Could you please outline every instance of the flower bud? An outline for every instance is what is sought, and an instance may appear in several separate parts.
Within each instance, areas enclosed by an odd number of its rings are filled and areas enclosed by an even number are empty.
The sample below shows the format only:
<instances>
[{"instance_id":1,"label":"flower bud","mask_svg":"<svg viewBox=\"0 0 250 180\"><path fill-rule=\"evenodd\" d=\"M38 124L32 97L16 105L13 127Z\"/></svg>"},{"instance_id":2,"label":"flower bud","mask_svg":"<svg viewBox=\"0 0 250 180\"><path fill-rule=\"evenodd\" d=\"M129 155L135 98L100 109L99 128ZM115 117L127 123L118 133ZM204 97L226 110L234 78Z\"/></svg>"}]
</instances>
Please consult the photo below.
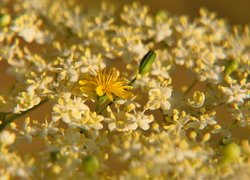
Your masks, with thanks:
<instances>
[{"instance_id":1,"label":"flower bud","mask_svg":"<svg viewBox=\"0 0 250 180\"><path fill-rule=\"evenodd\" d=\"M225 69L225 73L226 75L230 75L232 73L237 70L238 66L238 62L235 60L232 61L227 65Z\"/></svg>"},{"instance_id":2,"label":"flower bud","mask_svg":"<svg viewBox=\"0 0 250 180\"><path fill-rule=\"evenodd\" d=\"M105 95L99 96L98 97L98 102L101 104L105 102L108 98L106 94Z\"/></svg>"},{"instance_id":3,"label":"flower bud","mask_svg":"<svg viewBox=\"0 0 250 180\"><path fill-rule=\"evenodd\" d=\"M149 72L154 61L156 57L156 53L155 52L150 50L147 54L143 57L139 67L139 74L144 75L148 72Z\"/></svg>"},{"instance_id":4,"label":"flower bud","mask_svg":"<svg viewBox=\"0 0 250 180\"><path fill-rule=\"evenodd\" d=\"M50 152L50 157L53 162L59 160L61 157L60 151L58 150L54 150Z\"/></svg>"},{"instance_id":5,"label":"flower bud","mask_svg":"<svg viewBox=\"0 0 250 180\"><path fill-rule=\"evenodd\" d=\"M87 174L91 176L95 174L99 168L99 163L98 159L94 156L92 155L88 155L90 156L86 156L83 160L83 163L84 169Z\"/></svg>"},{"instance_id":6,"label":"flower bud","mask_svg":"<svg viewBox=\"0 0 250 180\"><path fill-rule=\"evenodd\" d=\"M11 16L8 14L0 14L0 27L3 27L8 25L11 21Z\"/></svg>"},{"instance_id":7,"label":"flower bud","mask_svg":"<svg viewBox=\"0 0 250 180\"><path fill-rule=\"evenodd\" d=\"M223 158L224 162L231 162L237 159L240 155L240 151L241 151L239 146L235 143L233 142L231 143L230 143L224 146L223 149Z\"/></svg>"},{"instance_id":8,"label":"flower bud","mask_svg":"<svg viewBox=\"0 0 250 180\"><path fill-rule=\"evenodd\" d=\"M5 130L1 132L0 135L0 145L8 146L9 145L13 144L15 141L16 135L13 133L8 132L10 131Z\"/></svg>"}]
</instances>

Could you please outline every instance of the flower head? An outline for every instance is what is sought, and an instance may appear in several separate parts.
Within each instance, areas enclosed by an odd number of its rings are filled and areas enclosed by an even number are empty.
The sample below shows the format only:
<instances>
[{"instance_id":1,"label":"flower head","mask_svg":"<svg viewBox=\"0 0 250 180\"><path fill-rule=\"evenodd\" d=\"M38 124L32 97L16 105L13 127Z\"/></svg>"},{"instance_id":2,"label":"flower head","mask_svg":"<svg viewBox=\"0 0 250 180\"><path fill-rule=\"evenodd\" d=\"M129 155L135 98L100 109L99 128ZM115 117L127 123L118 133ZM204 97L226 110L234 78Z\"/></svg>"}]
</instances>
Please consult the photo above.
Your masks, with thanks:
<instances>
[{"instance_id":1,"label":"flower head","mask_svg":"<svg viewBox=\"0 0 250 180\"><path fill-rule=\"evenodd\" d=\"M133 94L127 90L132 88L132 87L128 85L127 86L128 82L126 79L120 78L120 74L119 71L114 68L110 69L108 72L106 68L104 69L100 69L90 74L86 74L83 79L79 81L80 86L81 84L80 90L84 93L88 95L96 95L100 97L106 95L110 101L113 101L115 96L125 99L129 98L133 96Z\"/></svg>"}]
</instances>

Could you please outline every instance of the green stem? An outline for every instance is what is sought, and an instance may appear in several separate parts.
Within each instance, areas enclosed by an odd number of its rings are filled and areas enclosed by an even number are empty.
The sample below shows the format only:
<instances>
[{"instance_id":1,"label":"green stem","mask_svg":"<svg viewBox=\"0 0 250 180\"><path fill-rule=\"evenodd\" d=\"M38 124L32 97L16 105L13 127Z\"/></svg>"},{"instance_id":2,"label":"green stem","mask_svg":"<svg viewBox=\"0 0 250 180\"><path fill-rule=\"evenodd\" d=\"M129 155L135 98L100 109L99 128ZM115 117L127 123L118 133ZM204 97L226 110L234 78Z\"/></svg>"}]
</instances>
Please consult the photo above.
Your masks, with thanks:
<instances>
[{"instance_id":1,"label":"green stem","mask_svg":"<svg viewBox=\"0 0 250 180\"><path fill-rule=\"evenodd\" d=\"M102 114L103 111L109 106L113 104L113 101L111 101L101 109L98 111L97 110L97 114Z\"/></svg>"},{"instance_id":2,"label":"green stem","mask_svg":"<svg viewBox=\"0 0 250 180\"><path fill-rule=\"evenodd\" d=\"M29 110L23 112L20 114L13 114L13 116L12 116L4 121L0 124L0 132L9 124L11 123L16 119L24 115L37 108L41 105L47 102L49 100L47 99L46 99L42 101L41 102L30 109L27 109Z\"/></svg>"},{"instance_id":3,"label":"green stem","mask_svg":"<svg viewBox=\"0 0 250 180\"><path fill-rule=\"evenodd\" d=\"M130 81L129 85L133 85L133 83L137 80L137 76L136 76Z\"/></svg>"},{"instance_id":4,"label":"green stem","mask_svg":"<svg viewBox=\"0 0 250 180\"><path fill-rule=\"evenodd\" d=\"M189 87L184 94L187 95L192 89L198 81L197 80L196 78Z\"/></svg>"}]
</instances>

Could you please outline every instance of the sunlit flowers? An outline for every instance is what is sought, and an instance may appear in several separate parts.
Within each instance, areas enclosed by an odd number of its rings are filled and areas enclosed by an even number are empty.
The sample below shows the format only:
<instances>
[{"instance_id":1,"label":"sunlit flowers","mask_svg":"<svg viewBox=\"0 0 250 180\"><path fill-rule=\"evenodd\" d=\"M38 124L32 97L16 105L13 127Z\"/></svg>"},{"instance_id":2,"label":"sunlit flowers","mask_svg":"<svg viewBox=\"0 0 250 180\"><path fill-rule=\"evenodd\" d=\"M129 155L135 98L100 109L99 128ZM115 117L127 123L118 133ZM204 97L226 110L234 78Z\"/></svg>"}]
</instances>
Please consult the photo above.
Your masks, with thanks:
<instances>
[{"instance_id":1,"label":"sunlit flowers","mask_svg":"<svg viewBox=\"0 0 250 180\"><path fill-rule=\"evenodd\" d=\"M82 80L79 81L80 86L81 85L80 89L84 94L92 96L97 96L101 97L106 95L110 101L113 101L115 97L118 97L123 99L127 99L133 96L132 92L127 91L132 88L132 87L128 85L128 81L125 79L120 77L120 75L119 71L114 68L107 70L105 67L104 69L100 69L94 72L87 74L84 75Z\"/></svg>"},{"instance_id":2,"label":"sunlit flowers","mask_svg":"<svg viewBox=\"0 0 250 180\"><path fill-rule=\"evenodd\" d=\"M164 11L152 14L148 7L136 2L116 8L111 2L99 4L93 1L93 7L88 2L80 3L76 0L23 0L20 4L18 0L2 0L0 10L0 68L6 67L6 72L1 71L0 104L0 179L120 179L124 180L135 179L250 179L250 143L249 139L250 115L250 85L249 81L250 35L249 26L230 26L225 20L217 18L215 13L210 13L203 9L198 17L190 18L186 16L172 15ZM11 79L7 83L3 80L8 74ZM195 80L189 84L188 80Z\"/></svg>"}]
</instances>

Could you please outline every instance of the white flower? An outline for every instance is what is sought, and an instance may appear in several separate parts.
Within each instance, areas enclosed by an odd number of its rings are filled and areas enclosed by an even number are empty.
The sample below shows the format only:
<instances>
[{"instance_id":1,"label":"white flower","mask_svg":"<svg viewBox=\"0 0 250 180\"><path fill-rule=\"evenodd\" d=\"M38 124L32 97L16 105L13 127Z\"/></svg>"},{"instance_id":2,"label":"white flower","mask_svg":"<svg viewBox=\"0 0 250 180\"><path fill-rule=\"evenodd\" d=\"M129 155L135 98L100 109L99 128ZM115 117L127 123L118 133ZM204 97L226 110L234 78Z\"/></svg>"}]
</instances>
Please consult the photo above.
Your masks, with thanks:
<instances>
[{"instance_id":1,"label":"white flower","mask_svg":"<svg viewBox=\"0 0 250 180\"><path fill-rule=\"evenodd\" d=\"M42 44L50 40L51 39L51 35L48 35L50 34L44 32L40 29L38 28L40 27L42 23L41 20L39 20L35 14L36 13L28 13L20 16L16 19L11 27L11 29L14 33L15 32L27 42L30 43L34 41L35 41L40 44Z\"/></svg>"},{"instance_id":2,"label":"white flower","mask_svg":"<svg viewBox=\"0 0 250 180\"><path fill-rule=\"evenodd\" d=\"M61 98L58 99L58 104L54 105L53 109L52 118L53 121L58 121L56 120L62 119L66 124L76 121L80 121L82 118L83 114L90 110L89 109L88 106L84 104L84 100L83 100L79 97L77 97L73 99L69 98L71 97L71 93L64 93Z\"/></svg>"},{"instance_id":3,"label":"white flower","mask_svg":"<svg viewBox=\"0 0 250 180\"><path fill-rule=\"evenodd\" d=\"M172 60L172 56L167 50L164 50L160 51L156 51L157 55L154 63L152 64L152 68L150 72L151 74L156 76L160 76L164 78L169 79L170 77L169 73L170 69L172 66L170 64Z\"/></svg>"},{"instance_id":4,"label":"white flower","mask_svg":"<svg viewBox=\"0 0 250 180\"><path fill-rule=\"evenodd\" d=\"M207 126L209 125L213 125L217 124L217 121L215 119L215 112L210 112L212 113L206 114L200 115L200 116L196 118L194 117L192 118L193 122L191 122L187 125L190 127L194 128L203 129Z\"/></svg>"},{"instance_id":5,"label":"white flower","mask_svg":"<svg viewBox=\"0 0 250 180\"><path fill-rule=\"evenodd\" d=\"M99 130L103 128L103 125L101 123L104 119L105 118L101 115L99 115L95 112L86 111L83 115L83 116L80 121L70 123L70 124L75 125L82 128L87 129L94 128L92 129Z\"/></svg>"},{"instance_id":6,"label":"white flower","mask_svg":"<svg viewBox=\"0 0 250 180\"><path fill-rule=\"evenodd\" d=\"M236 103L240 103L240 104L244 102L244 99L250 98L250 83L248 83L243 85L235 84L231 84L230 87L226 87L220 86L221 91L225 94L226 98L226 102L229 103L235 102Z\"/></svg>"},{"instance_id":7,"label":"white flower","mask_svg":"<svg viewBox=\"0 0 250 180\"><path fill-rule=\"evenodd\" d=\"M123 132L131 130L136 130L138 126L138 125L135 118L132 114L122 111L120 111L116 113L112 112L112 111L108 106L107 110L109 114L110 118L106 118L105 121L108 122L108 126L111 131L123 131Z\"/></svg>"},{"instance_id":8,"label":"white flower","mask_svg":"<svg viewBox=\"0 0 250 180\"><path fill-rule=\"evenodd\" d=\"M164 88L160 87L162 88L156 88L149 90L149 99L148 103L147 103L145 108L147 109L154 110L160 108L163 110L169 110L171 106L170 102L167 100L170 98L172 91L173 90L169 87Z\"/></svg>"},{"instance_id":9,"label":"white flower","mask_svg":"<svg viewBox=\"0 0 250 180\"><path fill-rule=\"evenodd\" d=\"M145 115L145 114L141 112L137 112L134 117L137 122L138 126L142 129L144 130L148 130L150 126L149 127L149 123L150 123L154 120L154 116L152 114L148 115Z\"/></svg>"},{"instance_id":10,"label":"white flower","mask_svg":"<svg viewBox=\"0 0 250 180\"><path fill-rule=\"evenodd\" d=\"M154 119L153 115L146 115L142 112L137 112L134 110L133 109L134 113L129 113L124 111L112 112L112 111L108 106L107 110L109 114L110 117L105 119L106 122L108 122L108 126L111 131L117 130L118 131L123 131L123 132L131 130L136 130L138 127L144 130L148 130L150 126L149 125L153 120Z\"/></svg>"},{"instance_id":11,"label":"white flower","mask_svg":"<svg viewBox=\"0 0 250 180\"><path fill-rule=\"evenodd\" d=\"M172 22L172 19L167 17L167 14L164 12L162 12L156 16L155 25L155 41L158 42L165 40L166 40L166 38L170 36L172 34L172 30L170 26L171 26Z\"/></svg>"},{"instance_id":12,"label":"white flower","mask_svg":"<svg viewBox=\"0 0 250 180\"><path fill-rule=\"evenodd\" d=\"M203 105L205 100L205 96L204 93L197 91L193 94L192 99L188 99L188 102L190 105L191 106L194 108L199 108Z\"/></svg>"},{"instance_id":13,"label":"white flower","mask_svg":"<svg viewBox=\"0 0 250 180\"><path fill-rule=\"evenodd\" d=\"M100 115L99 114L98 116L96 112L91 113L88 106L83 103L86 101L79 97L75 97L74 99L70 99L71 95L70 93L66 93L62 95L62 97L58 99L58 104L54 105L53 109L52 120L55 121L61 119L70 126L83 128L84 129L88 129L92 128L98 130L103 128L103 126L100 121L103 121L104 117Z\"/></svg>"},{"instance_id":14,"label":"white flower","mask_svg":"<svg viewBox=\"0 0 250 180\"><path fill-rule=\"evenodd\" d=\"M10 133L10 132L6 130L2 130L4 131L0 132L0 144L7 146L13 144L15 140L15 136L16 137L14 133Z\"/></svg>"},{"instance_id":15,"label":"white flower","mask_svg":"<svg viewBox=\"0 0 250 180\"><path fill-rule=\"evenodd\" d=\"M41 98L37 96L37 95L34 90L34 89L32 90L27 91L29 92L24 92L18 93L20 94L16 97L15 98L16 105L13 110L14 113L18 113L22 111L25 111L35 106L36 105L37 105L41 102Z\"/></svg>"}]
</instances>

